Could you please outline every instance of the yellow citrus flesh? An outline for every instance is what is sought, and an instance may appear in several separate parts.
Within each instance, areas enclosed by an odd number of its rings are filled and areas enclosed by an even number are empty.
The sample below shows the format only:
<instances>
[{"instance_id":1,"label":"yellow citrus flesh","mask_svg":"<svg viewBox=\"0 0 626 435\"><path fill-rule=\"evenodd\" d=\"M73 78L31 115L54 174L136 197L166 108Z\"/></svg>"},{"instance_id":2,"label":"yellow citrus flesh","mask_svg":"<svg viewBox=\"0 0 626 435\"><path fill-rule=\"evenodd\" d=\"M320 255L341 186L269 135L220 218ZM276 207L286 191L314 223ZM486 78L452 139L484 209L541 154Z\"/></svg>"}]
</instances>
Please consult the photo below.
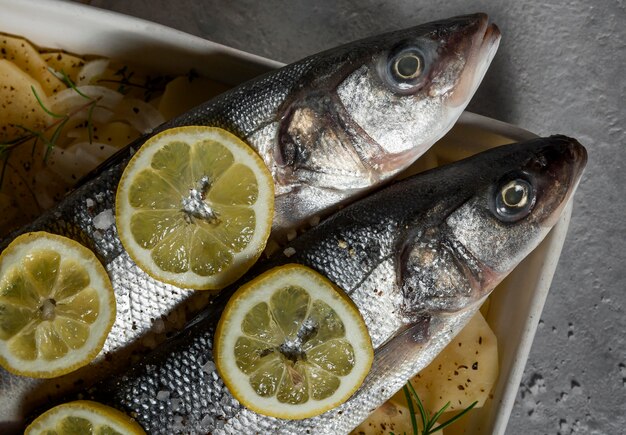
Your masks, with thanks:
<instances>
[{"instance_id":1,"label":"yellow citrus flesh","mask_svg":"<svg viewBox=\"0 0 626 435\"><path fill-rule=\"evenodd\" d=\"M114 321L116 310L114 293L108 276L104 268L91 251L73 240L45 232L34 232L18 236L0 255L0 364L10 372L20 375L43 378L55 377L72 371L89 363L101 350Z\"/></svg>"},{"instance_id":2,"label":"yellow citrus flesh","mask_svg":"<svg viewBox=\"0 0 626 435\"><path fill-rule=\"evenodd\" d=\"M371 367L373 359L373 349L367 328L357 308L348 297L328 280L314 271L301 265L287 265L270 270L237 290L228 303L218 323L215 336L215 356L217 369L233 396L245 406L261 414L286 419L301 419L318 415L343 403L358 389Z\"/></svg>"},{"instance_id":3,"label":"yellow citrus flesh","mask_svg":"<svg viewBox=\"0 0 626 435\"><path fill-rule=\"evenodd\" d=\"M25 435L133 435L146 434L138 423L123 413L115 409L96 402L83 400L71 402L54 407L38 417L26 428Z\"/></svg>"},{"instance_id":4,"label":"yellow citrus flesh","mask_svg":"<svg viewBox=\"0 0 626 435\"><path fill-rule=\"evenodd\" d=\"M274 196L273 180L263 161L241 140L224 130L213 127L190 126L170 129L151 137L131 159L122 176L116 195L116 221L120 239L131 257L143 270L154 278L177 286L198 289L220 289L237 279L255 262L263 250L269 236L273 216Z\"/></svg>"}]
</instances>

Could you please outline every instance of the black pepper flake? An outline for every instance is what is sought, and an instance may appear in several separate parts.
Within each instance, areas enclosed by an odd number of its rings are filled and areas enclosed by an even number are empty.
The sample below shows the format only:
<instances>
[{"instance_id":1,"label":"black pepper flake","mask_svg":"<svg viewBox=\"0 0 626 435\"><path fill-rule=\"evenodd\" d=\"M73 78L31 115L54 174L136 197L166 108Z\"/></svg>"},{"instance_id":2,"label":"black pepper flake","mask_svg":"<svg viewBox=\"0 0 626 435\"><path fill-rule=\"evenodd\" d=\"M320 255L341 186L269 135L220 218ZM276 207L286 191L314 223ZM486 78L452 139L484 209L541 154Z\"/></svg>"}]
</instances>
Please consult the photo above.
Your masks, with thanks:
<instances>
[{"instance_id":1,"label":"black pepper flake","mask_svg":"<svg viewBox=\"0 0 626 435\"><path fill-rule=\"evenodd\" d=\"M4 47L1 49L1 53L4 55L6 55L6 53L7 53L5 48Z\"/></svg>"},{"instance_id":2,"label":"black pepper flake","mask_svg":"<svg viewBox=\"0 0 626 435\"><path fill-rule=\"evenodd\" d=\"M62 60L62 55L59 53L57 56L57 60L60 60L58 61Z\"/></svg>"},{"instance_id":3,"label":"black pepper flake","mask_svg":"<svg viewBox=\"0 0 626 435\"><path fill-rule=\"evenodd\" d=\"M479 343L481 346L482 342L482 336L479 336L478 344Z\"/></svg>"},{"instance_id":4,"label":"black pepper flake","mask_svg":"<svg viewBox=\"0 0 626 435\"><path fill-rule=\"evenodd\" d=\"M132 109L135 114L139 113L140 109L139 111L139 108L135 107L132 108L134 109Z\"/></svg>"},{"instance_id":5,"label":"black pepper flake","mask_svg":"<svg viewBox=\"0 0 626 435\"><path fill-rule=\"evenodd\" d=\"M478 362L474 362L472 365L472 369L475 370L479 369L478 368Z\"/></svg>"},{"instance_id":6,"label":"black pepper flake","mask_svg":"<svg viewBox=\"0 0 626 435\"><path fill-rule=\"evenodd\" d=\"M457 388L462 391L466 390L465 389L463 385L458 385L458 386Z\"/></svg>"}]
</instances>

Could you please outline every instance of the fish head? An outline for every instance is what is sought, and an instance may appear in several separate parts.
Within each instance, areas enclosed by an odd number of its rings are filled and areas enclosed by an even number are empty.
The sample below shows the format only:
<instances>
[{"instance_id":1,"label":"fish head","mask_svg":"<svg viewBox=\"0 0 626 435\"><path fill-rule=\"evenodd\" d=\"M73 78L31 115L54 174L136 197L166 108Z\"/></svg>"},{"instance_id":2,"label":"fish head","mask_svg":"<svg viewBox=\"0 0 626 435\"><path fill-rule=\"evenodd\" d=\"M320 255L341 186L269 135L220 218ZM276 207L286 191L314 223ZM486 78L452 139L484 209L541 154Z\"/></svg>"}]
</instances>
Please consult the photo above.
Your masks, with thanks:
<instances>
[{"instance_id":1,"label":"fish head","mask_svg":"<svg viewBox=\"0 0 626 435\"><path fill-rule=\"evenodd\" d=\"M276 125L277 145L270 153L261 153L272 173L276 183L277 211L292 218L276 223L275 229L296 226L305 216L324 214L333 207L388 180L414 162L453 126L477 88L496 51L500 37L497 27L489 23L486 14L476 14L431 23L368 38L326 51L291 65L289 70L303 71L288 98L282 103Z\"/></svg>"},{"instance_id":2,"label":"fish head","mask_svg":"<svg viewBox=\"0 0 626 435\"><path fill-rule=\"evenodd\" d=\"M353 50L354 54L349 63L354 70L344 75L336 91L342 105L356 129L363 132L377 151L369 163L386 174L393 173L411 163L451 128L470 100L481 81L497 49L501 35L495 24L489 24L487 14L474 14L429 23L412 28L379 36L374 40L364 41L362 50Z\"/></svg>"},{"instance_id":3,"label":"fish head","mask_svg":"<svg viewBox=\"0 0 626 435\"><path fill-rule=\"evenodd\" d=\"M428 222L426 229L413 235L405 245L400 263L401 287L406 311L413 313L457 312L480 303L544 238L557 221L578 184L587 160L586 149L575 140L560 135L503 146L451 165L449 171L443 171L433 192L442 198L428 214L418 217L423 222Z\"/></svg>"}]
</instances>

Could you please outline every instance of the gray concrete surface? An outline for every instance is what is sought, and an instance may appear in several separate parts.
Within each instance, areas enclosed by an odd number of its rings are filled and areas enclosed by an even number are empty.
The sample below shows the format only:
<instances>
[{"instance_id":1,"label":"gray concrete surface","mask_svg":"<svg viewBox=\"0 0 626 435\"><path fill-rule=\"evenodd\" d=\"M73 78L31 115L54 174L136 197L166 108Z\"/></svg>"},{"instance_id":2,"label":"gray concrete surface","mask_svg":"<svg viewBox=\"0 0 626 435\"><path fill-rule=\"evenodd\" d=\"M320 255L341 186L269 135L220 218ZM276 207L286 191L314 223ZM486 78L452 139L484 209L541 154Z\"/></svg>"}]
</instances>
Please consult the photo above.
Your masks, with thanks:
<instances>
[{"instance_id":1,"label":"gray concrete surface","mask_svg":"<svg viewBox=\"0 0 626 435\"><path fill-rule=\"evenodd\" d=\"M453 0L438 2L419 0L325 0L316 2L304 0L243 0L230 2L215 0L91 0L92 5L148 19L237 48L286 62L350 40L439 18L477 11L487 12L502 30L503 38L498 55L470 107L473 111L524 127L539 134L562 133L576 137L589 149L589 165L578 192L570 230L537 333L509 425L507 434L626 434L626 318L623 310L626 300L626 201L623 195L626 184L624 118L626 53L625 44L626 11L623 0L598 1L572 0L566 2L505 0L501 1Z\"/></svg>"}]
</instances>

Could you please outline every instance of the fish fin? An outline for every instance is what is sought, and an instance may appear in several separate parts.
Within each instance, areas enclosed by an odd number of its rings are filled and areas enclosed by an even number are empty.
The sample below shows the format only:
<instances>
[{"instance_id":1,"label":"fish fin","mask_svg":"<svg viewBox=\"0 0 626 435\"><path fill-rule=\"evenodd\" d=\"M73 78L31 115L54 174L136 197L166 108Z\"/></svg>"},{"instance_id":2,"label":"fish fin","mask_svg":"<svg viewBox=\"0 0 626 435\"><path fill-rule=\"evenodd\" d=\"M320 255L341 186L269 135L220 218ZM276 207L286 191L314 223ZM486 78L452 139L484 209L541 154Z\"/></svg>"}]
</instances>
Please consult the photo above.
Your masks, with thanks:
<instances>
[{"instance_id":1,"label":"fish fin","mask_svg":"<svg viewBox=\"0 0 626 435\"><path fill-rule=\"evenodd\" d=\"M369 376L376 376L380 374L388 373L398 367L403 365L402 363L408 359L413 358L419 348L427 344L430 336L429 332L431 315L421 315L416 322L411 324L397 335L390 340L383 344L376 350L374 362Z\"/></svg>"}]
</instances>

